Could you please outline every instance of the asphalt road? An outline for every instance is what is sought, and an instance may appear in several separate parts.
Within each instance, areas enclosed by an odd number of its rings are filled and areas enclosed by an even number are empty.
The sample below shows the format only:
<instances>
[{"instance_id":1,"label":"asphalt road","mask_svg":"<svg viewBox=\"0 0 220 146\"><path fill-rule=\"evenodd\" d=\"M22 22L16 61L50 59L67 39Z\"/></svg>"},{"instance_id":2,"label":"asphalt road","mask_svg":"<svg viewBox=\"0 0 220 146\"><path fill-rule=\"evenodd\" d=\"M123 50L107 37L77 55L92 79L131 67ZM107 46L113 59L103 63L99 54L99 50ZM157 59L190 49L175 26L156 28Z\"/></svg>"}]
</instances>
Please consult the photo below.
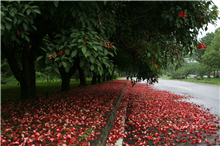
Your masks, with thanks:
<instances>
[{"instance_id":1,"label":"asphalt road","mask_svg":"<svg viewBox=\"0 0 220 146\"><path fill-rule=\"evenodd\" d=\"M209 85L193 83L181 81L167 80L163 79L159 79L159 82L154 84L154 89L165 90L170 91L176 94L183 95L189 95L195 97L189 100L185 100L188 102L192 102L197 104L204 105L205 109L206 108L212 109L209 111L213 114L218 114L216 115L220 116L220 86ZM145 81L142 81L142 83L145 83Z\"/></svg>"}]
</instances>

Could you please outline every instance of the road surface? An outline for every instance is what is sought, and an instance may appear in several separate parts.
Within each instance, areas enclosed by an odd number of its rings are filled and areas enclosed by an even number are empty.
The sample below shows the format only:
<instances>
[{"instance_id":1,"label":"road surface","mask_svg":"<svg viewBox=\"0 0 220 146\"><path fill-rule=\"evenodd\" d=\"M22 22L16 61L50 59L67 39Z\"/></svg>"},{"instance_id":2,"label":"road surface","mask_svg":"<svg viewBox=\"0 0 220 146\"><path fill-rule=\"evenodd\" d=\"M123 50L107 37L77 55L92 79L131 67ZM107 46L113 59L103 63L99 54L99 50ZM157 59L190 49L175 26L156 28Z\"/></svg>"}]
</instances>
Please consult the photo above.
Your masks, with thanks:
<instances>
[{"instance_id":1,"label":"road surface","mask_svg":"<svg viewBox=\"0 0 220 146\"><path fill-rule=\"evenodd\" d=\"M211 85L207 85L203 84L193 83L181 81L171 80L159 79L159 82L154 84L154 86L153 88L161 90L165 90L170 91L176 94L183 95L189 95L194 97L196 97L186 101L190 102L194 102L194 103L202 105L203 104L205 108L207 108L212 109L209 111L213 114L218 114L216 115L220 116L220 86ZM140 82L143 83L145 83L145 81Z\"/></svg>"}]
</instances>

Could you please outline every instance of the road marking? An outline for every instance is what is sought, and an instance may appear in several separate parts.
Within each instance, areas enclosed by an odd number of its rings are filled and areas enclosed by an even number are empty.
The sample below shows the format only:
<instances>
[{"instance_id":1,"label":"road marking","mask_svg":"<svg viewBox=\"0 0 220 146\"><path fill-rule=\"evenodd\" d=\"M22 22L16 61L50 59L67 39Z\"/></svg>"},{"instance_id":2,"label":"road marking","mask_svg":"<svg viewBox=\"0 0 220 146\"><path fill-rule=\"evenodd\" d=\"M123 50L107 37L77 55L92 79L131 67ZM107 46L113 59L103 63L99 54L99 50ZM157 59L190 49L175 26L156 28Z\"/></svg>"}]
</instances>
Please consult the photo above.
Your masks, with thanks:
<instances>
[{"instance_id":1,"label":"road marking","mask_svg":"<svg viewBox=\"0 0 220 146\"><path fill-rule=\"evenodd\" d=\"M192 89L184 87L179 86L179 88L181 88L192 91Z\"/></svg>"}]
</instances>

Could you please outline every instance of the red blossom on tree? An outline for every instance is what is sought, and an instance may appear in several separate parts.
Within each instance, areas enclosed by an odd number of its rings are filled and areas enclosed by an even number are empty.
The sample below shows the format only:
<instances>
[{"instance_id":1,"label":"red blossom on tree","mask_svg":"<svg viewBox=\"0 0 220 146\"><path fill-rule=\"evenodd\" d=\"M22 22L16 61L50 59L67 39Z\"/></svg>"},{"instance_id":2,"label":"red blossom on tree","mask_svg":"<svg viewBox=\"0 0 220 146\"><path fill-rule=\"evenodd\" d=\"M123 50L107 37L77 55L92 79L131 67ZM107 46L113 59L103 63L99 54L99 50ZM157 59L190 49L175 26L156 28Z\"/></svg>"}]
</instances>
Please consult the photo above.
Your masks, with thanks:
<instances>
[{"instance_id":1,"label":"red blossom on tree","mask_svg":"<svg viewBox=\"0 0 220 146\"><path fill-rule=\"evenodd\" d=\"M178 14L178 16L183 18L184 20L186 16L186 13L182 11Z\"/></svg>"},{"instance_id":2,"label":"red blossom on tree","mask_svg":"<svg viewBox=\"0 0 220 146\"><path fill-rule=\"evenodd\" d=\"M83 42L84 45L86 45L86 42Z\"/></svg>"},{"instance_id":3,"label":"red blossom on tree","mask_svg":"<svg viewBox=\"0 0 220 146\"><path fill-rule=\"evenodd\" d=\"M49 55L49 59L52 59L53 58L52 55Z\"/></svg>"},{"instance_id":4,"label":"red blossom on tree","mask_svg":"<svg viewBox=\"0 0 220 146\"><path fill-rule=\"evenodd\" d=\"M20 34L20 32L21 31L17 30L17 34Z\"/></svg>"},{"instance_id":5,"label":"red blossom on tree","mask_svg":"<svg viewBox=\"0 0 220 146\"><path fill-rule=\"evenodd\" d=\"M203 50L208 47L202 43L198 43L200 44L196 44L198 49L203 49Z\"/></svg>"},{"instance_id":6,"label":"red blossom on tree","mask_svg":"<svg viewBox=\"0 0 220 146\"><path fill-rule=\"evenodd\" d=\"M144 34L146 38L147 36L148 38L148 34Z\"/></svg>"},{"instance_id":7,"label":"red blossom on tree","mask_svg":"<svg viewBox=\"0 0 220 146\"><path fill-rule=\"evenodd\" d=\"M59 52L59 55L62 55L63 53L63 51L61 49Z\"/></svg>"},{"instance_id":8,"label":"red blossom on tree","mask_svg":"<svg viewBox=\"0 0 220 146\"><path fill-rule=\"evenodd\" d=\"M200 18L200 22L203 23L204 19L203 17L201 20Z\"/></svg>"},{"instance_id":9,"label":"red blossom on tree","mask_svg":"<svg viewBox=\"0 0 220 146\"><path fill-rule=\"evenodd\" d=\"M158 68L160 66L154 61L153 60L152 64L156 64Z\"/></svg>"},{"instance_id":10,"label":"red blossom on tree","mask_svg":"<svg viewBox=\"0 0 220 146\"><path fill-rule=\"evenodd\" d=\"M99 25L101 25L101 20L99 20Z\"/></svg>"}]
</instances>

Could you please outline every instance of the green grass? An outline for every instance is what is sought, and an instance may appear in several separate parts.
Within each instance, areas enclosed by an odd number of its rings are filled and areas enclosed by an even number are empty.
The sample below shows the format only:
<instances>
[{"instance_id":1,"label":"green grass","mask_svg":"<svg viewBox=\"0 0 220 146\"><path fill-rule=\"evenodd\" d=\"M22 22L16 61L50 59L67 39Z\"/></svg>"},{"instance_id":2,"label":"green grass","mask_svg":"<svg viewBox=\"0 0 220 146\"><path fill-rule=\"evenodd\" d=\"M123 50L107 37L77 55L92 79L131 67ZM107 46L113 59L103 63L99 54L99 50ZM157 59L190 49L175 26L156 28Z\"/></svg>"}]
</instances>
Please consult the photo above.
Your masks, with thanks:
<instances>
[{"instance_id":1,"label":"green grass","mask_svg":"<svg viewBox=\"0 0 220 146\"><path fill-rule=\"evenodd\" d=\"M11 80L5 84L1 84L1 103L2 105L10 103L12 101L16 102L20 100L20 93L21 95L20 89L20 85L18 85L18 81L12 80ZM59 91L61 90L61 79L57 79L55 82L55 80L50 82L39 80L36 81L36 92L39 97L45 97L47 91L49 93L49 97L50 97L54 94L58 93L58 94L63 92ZM79 89L85 88L83 87L78 87L80 83L80 80L76 81L75 79L71 79L70 84L70 90ZM105 82L98 83L95 85L91 85L92 78L87 78L86 80L88 85L91 86L96 86L96 85L104 83ZM118 77L116 80L119 79Z\"/></svg>"},{"instance_id":2,"label":"green grass","mask_svg":"<svg viewBox=\"0 0 220 146\"><path fill-rule=\"evenodd\" d=\"M5 84L1 84L1 102L2 104L6 104L7 102L12 100L17 101L20 99L20 86L17 81L12 81L14 82L8 82ZM61 93L61 80L56 80L58 81L53 81L49 82L45 81L36 81L36 91L38 96L41 97L46 95L46 92L48 92L50 97L53 94L57 93ZM70 86L71 89L78 88L78 86L80 82L79 80L77 81L73 79L71 79ZM91 85L91 78L88 78L87 80L87 84L90 85Z\"/></svg>"},{"instance_id":3,"label":"green grass","mask_svg":"<svg viewBox=\"0 0 220 146\"><path fill-rule=\"evenodd\" d=\"M207 84L212 85L216 85L220 86L220 78L203 78L203 80L199 79L201 80L194 80L194 78L180 79L171 79L173 78L166 76L168 75L163 75L165 76L160 76L160 78L165 79L175 80L182 81L191 82L196 83Z\"/></svg>"}]
</instances>

